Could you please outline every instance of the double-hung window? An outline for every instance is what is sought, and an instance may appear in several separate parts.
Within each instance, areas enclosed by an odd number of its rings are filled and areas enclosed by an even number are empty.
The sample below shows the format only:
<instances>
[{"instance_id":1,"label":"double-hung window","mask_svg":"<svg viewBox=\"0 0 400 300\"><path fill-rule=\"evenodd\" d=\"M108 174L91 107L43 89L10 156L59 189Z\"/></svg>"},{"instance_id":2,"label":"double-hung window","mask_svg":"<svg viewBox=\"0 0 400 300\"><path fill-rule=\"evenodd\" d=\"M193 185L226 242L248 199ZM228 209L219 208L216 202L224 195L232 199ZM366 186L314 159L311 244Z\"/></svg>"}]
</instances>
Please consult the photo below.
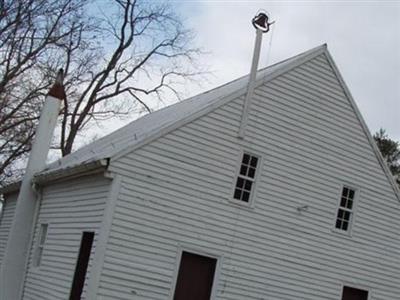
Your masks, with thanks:
<instances>
[{"instance_id":1,"label":"double-hung window","mask_svg":"<svg viewBox=\"0 0 400 300\"><path fill-rule=\"evenodd\" d=\"M47 235L48 228L48 224L41 224L40 227L39 237L36 252L36 256L35 263L36 267L40 266L42 258L43 252L44 247Z\"/></svg>"},{"instance_id":2,"label":"double-hung window","mask_svg":"<svg viewBox=\"0 0 400 300\"><path fill-rule=\"evenodd\" d=\"M343 186L336 218L335 228L342 231L346 231L346 232L350 231L352 221L354 213L354 205L356 193L356 190L347 186Z\"/></svg>"},{"instance_id":3,"label":"double-hung window","mask_svg":"<svg viewBox=\"0 0 400 300\"><path fill-rule=\"evenodd\" d=\"M250 202L251 197L254 192L255 181L257 172L257 168L259 163L259 158L251 154L244 152L242 158L242 159L236 181L234 193L233 198L236 200L242 201L248 203Z\"/></svg>"}]
</instances>

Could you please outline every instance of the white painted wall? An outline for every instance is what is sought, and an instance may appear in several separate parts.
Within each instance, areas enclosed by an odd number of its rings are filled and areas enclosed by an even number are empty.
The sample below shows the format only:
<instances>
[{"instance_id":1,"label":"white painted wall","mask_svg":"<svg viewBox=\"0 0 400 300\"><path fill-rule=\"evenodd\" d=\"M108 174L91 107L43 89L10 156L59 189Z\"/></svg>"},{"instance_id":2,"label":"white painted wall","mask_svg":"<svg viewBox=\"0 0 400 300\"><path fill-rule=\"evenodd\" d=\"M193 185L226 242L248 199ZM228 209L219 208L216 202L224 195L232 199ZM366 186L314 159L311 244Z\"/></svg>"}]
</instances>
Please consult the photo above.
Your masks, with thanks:
<instances>
[{"instance_id":1,"label":"white painted wall","mask_svg":"<svg viewBox=\"0 0 400 300\"><path fill-rule=\"evenodd\" d=\"M278 299L340 300L343 284L371 289L372 299L396 300L400 292L400 208L392 188L388 182L348 101L325 57L321 56L256 89L246 135L244 141L236 139L244 96L111 163L111 171L121 174L122 182L105 256L97 299L166 299L170 296L176 271L180 248L191 248L223 256L215 299ZM263 156L263 162L253 209L239 206L230 201L237 163L243 148ZM344 182L359 189L359 200L351 237L332 231L340 189ZM308 205L308 210L299 214L297 206Z\"/></svg>"},{"instance_id":2,"label":"white painted wall","mask_svg":"<svg viewBox=\"0 0 400 300\"><path fill-rule=\"evenodd\" d=\"M95 237L89 263L87 277L90 275L90 270L99 230L110 185L110 180L101 175L92 175L50 185L43 189L43 195L29 260L28 270L26 275L23 299L47 300L67 299L69 295L83 231L95 231ZM35 267L33 258L37 243L40 223L49 223L47 237L40 267Z\"/></svg>"},{"instance_id":3,"label":"white painted wall","mask_svg":"<svg viewBox=\"0 0 400 300\"><path fill-rule=\"evenodd\" d=\"M12 221L15 211L17 196L19 196L15 193L11 193L13 194L9 194L5 195L5 202L3 202L2 213L1 211L0 218L0 266L4 255L7 242L12 222Z\"/></svg>"}]
</instances>

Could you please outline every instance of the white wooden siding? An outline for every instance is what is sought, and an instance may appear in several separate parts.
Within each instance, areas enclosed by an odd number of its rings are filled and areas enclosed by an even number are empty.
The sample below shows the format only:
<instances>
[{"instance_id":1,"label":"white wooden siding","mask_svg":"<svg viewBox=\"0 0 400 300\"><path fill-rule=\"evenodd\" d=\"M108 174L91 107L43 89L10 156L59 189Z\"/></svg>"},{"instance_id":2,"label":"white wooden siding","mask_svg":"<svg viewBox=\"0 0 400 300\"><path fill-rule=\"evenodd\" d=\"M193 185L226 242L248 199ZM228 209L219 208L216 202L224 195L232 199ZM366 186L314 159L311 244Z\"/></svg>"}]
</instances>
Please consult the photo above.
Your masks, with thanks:
<instances>
[{"instance_id":1,"label":"white wooden siding","mask_svg":"<svg viewBox=\"0 0 400 300\"><path fill-rule=\"evenodd\" d=\"M224 106L111 163L111 170L123 176L122 188L119 195L101 277L97 299L167 299L171 289L179 246L199 248L212 252L223 253L224 257L216 295L216 299L276 299L339 300L343 283L368 287L373 293L372 299L396 300L400 292L400 243L398 236L400 229L400 213L399 204L338 81L325 56L320 56L256 89L245 139L241 141L237 139L243 96ZM235 205L230 202L235 171L242 147L264 156L253 209ZM338 196L343 183L353 185L360 190L351 237L333 231ZM300 213L295 208L308 204L308 210Z\"/></svg>"},{"instance_id":2,"label":"white wooden siding","mask_svg":"<svg viewBox=\"0 0 400 300\"><path fill-rule=\"evenodd\" d=\"M14 216L17 198L18 194L16 193L11 193L13 194L9 194L5 195L5 201L3 205L3 210L0 216L0 266L1 266L7 243L12 222Z\"/></svg>"},{"instance_id":3,"label":"white wooden siding","mask_svg":"<svg viewBox=\"0 0 400 300\"><path fill-rule=\"evenodd\" d=\"M69 295L83 231L94 231L95 235L92 252L89 263L87 276L90 276L90 269L100 226L104 211L105 203L108 193L110 181L99 175L93 175L51 185L43 189L43 195L33 241L25 283L23 299L47 300L67 299ZM36 247L40 223L48 223L49 225L40 267L35 267L33 258Z\"/></svg>"}]
</instances>

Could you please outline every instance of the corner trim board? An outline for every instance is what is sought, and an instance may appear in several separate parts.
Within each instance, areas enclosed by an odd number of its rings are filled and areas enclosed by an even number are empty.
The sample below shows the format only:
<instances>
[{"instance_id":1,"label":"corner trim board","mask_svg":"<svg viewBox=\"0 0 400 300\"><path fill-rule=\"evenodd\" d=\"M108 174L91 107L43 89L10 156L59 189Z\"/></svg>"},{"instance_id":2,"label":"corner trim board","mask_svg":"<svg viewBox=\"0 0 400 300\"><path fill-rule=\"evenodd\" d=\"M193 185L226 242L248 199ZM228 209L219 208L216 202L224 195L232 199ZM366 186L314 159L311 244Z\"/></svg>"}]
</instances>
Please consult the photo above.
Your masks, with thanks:
<instances>
[{"instance_id":1,"label":"corner trim board","mask_svg":"<svg viewBox=\"0 0 400 300\"><path fill-rule=\"evenodd\" d=\"M102 222L99 229L99 235L96 242L95 250L91 269L90 271L86 294L88 300L94 300L98 299L97 294L100 283L100 279L105 257L105 254L110 233L115 209L119 193L122 183L122 175L115 175L110 187L110 191L107 200Z\"/></svg>"}]
</instances>

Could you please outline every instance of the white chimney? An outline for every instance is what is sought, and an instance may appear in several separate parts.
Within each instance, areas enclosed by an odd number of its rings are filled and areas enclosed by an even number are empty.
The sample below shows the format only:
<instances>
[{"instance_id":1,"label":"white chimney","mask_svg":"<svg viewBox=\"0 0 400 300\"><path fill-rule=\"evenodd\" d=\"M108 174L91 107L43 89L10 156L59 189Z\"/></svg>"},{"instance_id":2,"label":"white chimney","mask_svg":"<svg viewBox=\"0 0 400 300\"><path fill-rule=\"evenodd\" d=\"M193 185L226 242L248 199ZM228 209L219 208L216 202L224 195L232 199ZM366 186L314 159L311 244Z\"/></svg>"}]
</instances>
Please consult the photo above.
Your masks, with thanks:
<instances>
[{"instance_id":1,"label":"white chimney","mask_svg":"<svg viewBox=\"0 0 400 300\"><path fill-rule=\"evenodd\" d=\"M53 86L50 90L46 98L41 113L35 137L29 157L27 167L20 188L15 211L3 260L0 273L0 300L14 300L21 299L22 295L22 288L25 270L29 253L32 229L34 222L35 209L37 202L36 194L32 186L32 180L34 175L45 168L47 158L62 100L65 99L65 93L63 85L63 70L60 70Z\"/></svg>"}]
</instances>

